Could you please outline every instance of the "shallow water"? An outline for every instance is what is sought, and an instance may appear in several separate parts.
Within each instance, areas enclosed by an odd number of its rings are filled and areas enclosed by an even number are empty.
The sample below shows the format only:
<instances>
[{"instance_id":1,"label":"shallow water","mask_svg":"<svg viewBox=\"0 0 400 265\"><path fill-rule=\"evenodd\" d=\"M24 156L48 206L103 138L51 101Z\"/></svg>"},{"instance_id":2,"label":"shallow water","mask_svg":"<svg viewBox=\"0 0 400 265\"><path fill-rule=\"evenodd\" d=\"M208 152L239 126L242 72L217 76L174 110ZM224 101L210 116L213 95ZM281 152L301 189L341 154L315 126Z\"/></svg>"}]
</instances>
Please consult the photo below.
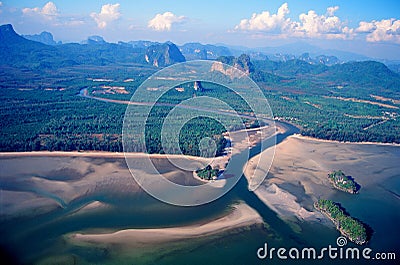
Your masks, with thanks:
<instances>
[{"instance_id":1,"label":"shallow water","mask_svg":"<svg viewBox=\"0 0 400 265\"><path fill-rule=\"evenodd\" d=\"M16 256L23 263L37 262L50 257L60 260L62 255L69 265L67 257L74 257L77 262L83 264L99 263L114 264L130 262L134 264L192 264L203 264L207 262L214 264L270 264L271 260L259 260L255 253L266 241L270 247L325 247L330 244L335 246L335 241L339 233L331 226L306 222L286 223L279 218L252 193L247 190L247 181L242 177L237 186L223 197L211 203L196 207L178 207L162 203L144 193L137 193L129 195L114 193L97 193L74 200L65 207L34 218L27 217L0 222L1 243L11 254ZM99 246L95 248L69 245L62 237L66 234L78 231L100 231L130 228L169 227L204 222L217 217L224 213L231 204L241 199L258 211L267 224L267 227L253 227L249 229L240 229L207 238L186 241L181 244L162 245L156 246L151 250L127 250L117 246ZM398 232L397 225L400 221L400 199L394 194L400 194L399 176L394 176L376 185L363 186L360 194L354 196L339 191L334 195L336 201L340 201L349 213L370 225L374 231L371 241L367 246L377 251L398 251ZM99 201L109 204L108 208L97 213L73 214L75 210L92 201ZM71 158L49 160L53 163L64 163ZM310 264L305 261L296 261L296 264ZM284 263L275 258L274 264ZM108 159L101 162L113 162ZM48 158L36 158L41 159L48 161ZM117 160L117 164L122 162Z\"/></svg>"},{"instance_id":2,"label":"shallow water","mask_svg":"<svg viewBox=\"0 0 400 265\"><path fill-rule=\"evenodd\" d=\"M223 197L211 203L195 207L177 207L160 202L143 192L137 191L129 193L129 188L135 188L133 179L126 185L128 192L120 192L121 182L104 182L108 174L119 174L125 178L130 178L123 159L63 157L26 158L0 159L1 172L0 185L1 189L34 191L30 177L73 182L91 174L99 177L95 188L68 202L45 214L37 214L33 212L21 217L12 219L0 219L0 243L3 256L7 254L26 264L32 263L53 264L56 260L61 264L204 264L308 264L313 263L328 264L365 264L365 260L329 260L319 261L301 260L257 259L257 249L267 243L270 248L313 247L317 249L331 245L336 247L336 238L340 235L333 226L313 222L291 221L283 221L251 192L247 188L247 181L243 176L237 185ZM345 209L353 216L368 224L373 230L372 238L366 247L370 247L373 251L394 252L399 256L399 246L398 242L400 217L400 173L395 161L400 161L400 147L359 145L359 151L380 154L376 163L385 163L384 170L376 173L377 179L362 180L360 194L352 195L337 191L332 196L335 201L340 201ZM110 245L86 246L70 245L65 239L65 235L79 231L90 232L112 231L127 228L171 227L206 222L226 213L231 205L239 200L244 201L258 212L265 221L265 227L255 226L248 228L241 228L204 238L191 239L176 243L160 244L139 249L131 249L121 245ZM97 200L108 205L102 211L81 213L77 212L82 206ZM280 186L296 195L300 200L306 200L307 196L300 187L289 184ZM103 165L107 165L109 171L105 173L97 172ZM370 171L369 167L362 165L357 173ZM66 200L67 194L61 193L59 199ZM168 164L158 166L170 171ZM352 248L356 245L349 243ZM252 155L258 153L253 150Z\"/></svg>"}]
</instances>

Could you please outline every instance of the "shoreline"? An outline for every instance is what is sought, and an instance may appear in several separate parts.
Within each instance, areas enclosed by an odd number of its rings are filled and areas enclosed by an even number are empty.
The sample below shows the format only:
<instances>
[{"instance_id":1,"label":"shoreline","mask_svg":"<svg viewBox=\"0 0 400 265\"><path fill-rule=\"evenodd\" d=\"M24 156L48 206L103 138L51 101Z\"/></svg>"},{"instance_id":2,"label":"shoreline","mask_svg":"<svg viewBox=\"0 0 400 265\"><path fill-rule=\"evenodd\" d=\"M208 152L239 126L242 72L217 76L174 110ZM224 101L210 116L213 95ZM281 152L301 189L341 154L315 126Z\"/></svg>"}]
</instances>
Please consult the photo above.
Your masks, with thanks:
<instances>
[{"instance_id":1,"label":"shoreline","mask_svg":"<svg viewBox=\"0 0 400 265\"><path fill-rule=\"evenodd\" d=\"M110 233L97 233L93 234L75 233L67 235L68 241L73 244L117 244L115 243L133 246L176 241L187 239L203 237L216 234L243 227L264 223L259 213L243 202L239 202L241 203L233 205L233 211L226 215L217 219L204 224L195 224L187 226L164 228L134 229L125 229Z\"/></svg>"},{"instance_id":2,"label":"shoreline","mask_svg":"<svg viewBox=\"0 0 400 265\"><path fill-rule=\"evenodd\" d=\"M290 137L299 139L317 141L317 142L332 143L348 144L365 145L374 145L391 146L395 146L399 147L400 145L399 143L394 143L374 142L354 142L346 141L330 140L322 139L309 136L304 136L300 134L294 134L287 137L290 138Z\"/></svg>"},{"instance_id":3,"label":"shoreline","mask_svg":"<svg viewBox=\"0 0 400 265\"><path fill-rule=\"evenodd\" d=\"M198 159L205 160L214 160L220 157L206 158L187 155L179 154L149 154L141 152L136 152L128 153L120 152L98 151L86 150L88 151L36 151L0 152L0 158L7 157L68 157L72 156L87 157L105 157L114 158L137 157L162 158L184 158L196 160ZM316 138L308 136L304 136L300 134L294 134L287 137L290 138L294 138L302 140L314 141L318 142L329 143L350 144L357 145L370 145L387 146L391 146L400 147L400 144L396 143L370 142L352 142L333 140L329 140ZM285 132L284 131L277 131L279 132Z\"/></svg>"},{"instance_id":4,"label":"shoreline","mask_svg":"<svg viewBox=\"0 0 400 265\"><path fill-rule=\"evenodd\" d=\"M198 159L214 161L215 160L223 159L231 154L227 155L219 156L211 158L206 158L188 155L178 154L150 154L142 152L133 152L129 153L121 152L99 151L95 150L73 151L53 151L44 150L40 151L36 151L0 152L0 158L5 157L26 157L33 156L38 157L42 156L55 157L59 156L60 157L76 156L85 157L108 157L113 158L136 157L163 158L184 158L196 160ZM261 126L263 127L242 130L247 132L247 133L255 131L264 130L268 128L268 126ZM276 133L285 131L284 127L278 126L275 122L274 124L277 129ZM251 144L256 144L256 142Z\"/></svg>"},{"instance_id":5,"label":"shoreline","mask_svg":"<svg viewBox=\"0 0 400 265\"><path fill-rule=\"evenodd\" d=\"M73 156L82 157L90 157L94 158L98 157L103 158L123 158L127 157L132 158L143 158L147 157L152 158L173 158L175 159L180 158L184 158L194 160L205 160L216 159L214 158L206 158L187 155L178 154L149 154L141 152L136 152L128 153L120 152L98 151L85 151L81 152L77 151L29 151L27 152L0 152L0 158L7 157L75 157Z\"/></svg>"}]
</instances>

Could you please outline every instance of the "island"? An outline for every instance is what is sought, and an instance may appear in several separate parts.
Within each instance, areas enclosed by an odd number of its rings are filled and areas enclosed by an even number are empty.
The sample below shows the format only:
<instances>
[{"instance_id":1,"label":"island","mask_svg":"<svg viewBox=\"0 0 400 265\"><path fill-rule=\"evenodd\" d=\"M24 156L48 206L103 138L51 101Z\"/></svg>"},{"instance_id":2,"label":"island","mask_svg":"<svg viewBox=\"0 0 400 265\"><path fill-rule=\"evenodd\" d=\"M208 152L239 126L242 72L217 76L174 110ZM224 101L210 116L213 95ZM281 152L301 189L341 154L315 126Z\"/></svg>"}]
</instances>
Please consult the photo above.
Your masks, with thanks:
<instances>
[{"instance_id":1,"label":"island","mask_svg":"<svg viewBox=\"0 0 400 265\"><path fill-rule=\"evenodd\" d=\"M330 182L334 187L335 188L339 190L353 194L356 194L358 191L360 186L350 177L345 175L341 170L338 170L328 174L328 178Z\"/></svg>"},{"instance_id":2,"label":"island","mask_svg":"<svg viewBox=\"0 0 400 265\"><path fill-rule=\"evenodd\" d=\"M196 170L195 172L197 175L199 177L204 180L215 180L219 177L218 176L220 170L217 168L212 169L211 165L207 165L205 168Z\"/></svg>"},{"instance_id":3,"label":"island","mask_svg":"<svg viewBox=\"0 0 400 265\"><path fill-rule=\"evenodd\" d=\"M339 205L331 200L320 199L314 203L314 207L326 216L335 224L337 229L339 230L342 235L346 237L351 241L359 245L365 244L367 241L367 235L366 228L364 224L348 215L345 212Z\"/></svg>"}]
</instances>

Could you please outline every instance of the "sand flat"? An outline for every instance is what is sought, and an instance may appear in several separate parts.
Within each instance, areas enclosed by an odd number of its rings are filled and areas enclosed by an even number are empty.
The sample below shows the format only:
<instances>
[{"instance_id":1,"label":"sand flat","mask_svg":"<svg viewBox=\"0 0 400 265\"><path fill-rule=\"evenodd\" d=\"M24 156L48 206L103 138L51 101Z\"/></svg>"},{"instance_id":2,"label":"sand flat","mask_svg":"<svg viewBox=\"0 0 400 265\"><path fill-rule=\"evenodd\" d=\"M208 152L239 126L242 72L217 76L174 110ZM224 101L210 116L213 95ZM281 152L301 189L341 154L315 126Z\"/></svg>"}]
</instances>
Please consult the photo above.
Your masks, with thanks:
<instances>
[{"instance_id":1,"label":"sand flat","mask_svg":"<svg viewBox=\"0 0 400 265\"><path fill-rule=\"evenodd\" d=\"M41 198L40 207L49 211L53 210L55 205L64 207L74 200L89 196L95 196L100 193L117 194L131 194L144 192L133 178L126 165L123 153L91 152L45 152L0 153L0 164L1 170L0 175L1 187L3 191L3 198L15 192L27 192L36 198ZM191 185L201 181L194 179L191 172L187 173L176 168L168 161L173 161L185 159L191 163L205 164L207 159L187 156L173 155L150 155L142 153L132 153L128 155L132 164L135 168L143 168L143 162L150 157L152 162L161 169L164 177L172 181L187 183ZM11 216L15 207L5 207L8 202L16 205L23 204L29 205L30 196L14 196L13 202L3 199L0 203L2 214ZM142 175L153 179L154 175L144 171ZM40 205L31 203L32 212Z\"/></svg>"},{"instance_id":2,"label":"sand flat","mask_svg":"<svg viewBox=\"0 0 400 265\"><path fill-rule=\"evenodd\" d=\"M114 244L128 244L133 246L138 245L149 244L174 241L184 239L202 237L223 232L240 227L263 223L261 216L253 209L245 203L240 203L233 206L233 211L229 214L219 219L203 224L169 228L139 229L127 229L118 231L113 233L93 234L88 234L76 233L68 236L69 241L73 243L90 243L95 244L99 243Z\"/></svg>"},{"instance_id":3,"label":"sand flat","mask_svg":"<svg viewBox=\"0 0 400 265\"><path fill-rule=\"evenodd\" d=\"M353 176L360 185L365 188L373 187L388 178L399 175L400 169L399 161L400 157L400 146L395 144L365 143L347 143L314 139L297 135L292 135L276 146L275 155L271 168L262 163L262 156L269 156L273 155L269 149L249 160L244 169L246 178L251 182L251 178L261 178L268 174L264 181L255 193L261 200L279 215L284 218L295 216L299 219L312 220L319 220L319 215L313 210L312 203L319 198L328 198L334 195L337 191L332 187L327 178L327 174L334 170L342 169L347 175Z\"/></svg>"}]
</instances>

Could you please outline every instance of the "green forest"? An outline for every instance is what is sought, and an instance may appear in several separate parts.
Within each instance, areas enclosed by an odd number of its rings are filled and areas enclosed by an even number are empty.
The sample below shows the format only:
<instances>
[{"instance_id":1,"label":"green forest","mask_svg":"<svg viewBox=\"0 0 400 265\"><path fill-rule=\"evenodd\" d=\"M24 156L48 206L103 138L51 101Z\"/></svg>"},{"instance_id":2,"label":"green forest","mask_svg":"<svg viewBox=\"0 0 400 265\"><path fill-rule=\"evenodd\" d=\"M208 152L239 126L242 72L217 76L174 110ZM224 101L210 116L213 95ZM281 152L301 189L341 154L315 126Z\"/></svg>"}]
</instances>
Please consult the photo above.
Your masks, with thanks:
<instances>
[{"instance_id":1,"label":"green forest","mask_svg":"<svg viewBox=\"0 0 400 265\"><path fill-rule=\"evenodd\" d=\"M346 176L341 170L337 170L330 173L328 175L329 180L330 180L334 187L338 189L352 194L357 193L359 189L359 185L354 181L354 179L349 176Z\"/></svg>"},{"instance_id":2,"label":"green forest","mask_svg":"<svg viewBox=\"0 0 400 265\"><path fill-rule=\"evenodd\" d=\"M149 65L133 63L108 63L104 65L87 65L59 66L53 69L16 66L3 66L0 70L0 117L0 151L17 151L60 150L64 151L85 150L97 150L122 152L122 128L126 105L101 101L79 96L82 89L87 89L89 95L99 97L128 101L141 83L160 68ZM233 64L246 71L256 81L270 104L275 119L289 122L300 128L301 134L322 139L356 142L375 142L400 143L400 91L400 77L391 71L383 64L375 62L361 62L330 66L306 64L297 60L285 62L275 62L267 60L251 62L247 55L236 58L220 58L220 60ZM223 149L224 141L222 134L228 129L210 118L200 118L185 125L179 136L180 147L185 154L199 155L201 151L198 146L201 137L209 137L217 143L217 153ZM201 90L195 91L192 83L182 84L183 92L172 89L158 101L176 104L183 100L199 96L209 96L223 101L240 113L251 113L250 106L228 88L204 82ZM145 144L138 138L137 151L143 151L144 144L148 153L164 153L161 146L160 133L163 119L172 107L158 106L152 109L146 127ZM250 120L242 119L246 127L258 126Z\"/></svg>"}]
</instances>

